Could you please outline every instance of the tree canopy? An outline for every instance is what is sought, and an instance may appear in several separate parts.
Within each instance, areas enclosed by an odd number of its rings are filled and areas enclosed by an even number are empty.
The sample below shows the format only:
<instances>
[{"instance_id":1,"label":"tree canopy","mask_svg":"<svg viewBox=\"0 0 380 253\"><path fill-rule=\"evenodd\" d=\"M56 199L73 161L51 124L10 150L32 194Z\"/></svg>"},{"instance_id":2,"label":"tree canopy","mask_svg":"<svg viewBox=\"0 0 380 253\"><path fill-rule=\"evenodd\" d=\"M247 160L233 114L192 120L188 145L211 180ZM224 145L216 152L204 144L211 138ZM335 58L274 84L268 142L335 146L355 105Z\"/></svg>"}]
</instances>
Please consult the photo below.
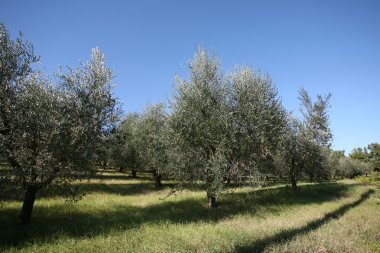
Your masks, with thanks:
<instances>
[{"instance_id":1,"label":"tree canopy","mask_svg":"<svg viewBox=\"0 0 380 253\"><path fill-rule=\"evenodd\" d=\"M31 64L37 60L29 43L24 43L20 37L15 42L11 40L3 25L0 25L1 35L0 42L1 46L1 76L0 99L1 103L0 122L0 134L1 146L9 162L11 169L7 175L10 182L24 192L24 202L20 215L20 222L25 224L29 221L33 206L36 192L52 185L70 186L71 181L88 177L96 171L91 165L102 138L110 130L117 119L117 102L112 93L112 72L105 66L103 54L97 49L93 49L90 61L75 69L69 69L68 73L58 73L59 83L55 85L39 71L33 71Z\"/></svg>"}]
</instances>

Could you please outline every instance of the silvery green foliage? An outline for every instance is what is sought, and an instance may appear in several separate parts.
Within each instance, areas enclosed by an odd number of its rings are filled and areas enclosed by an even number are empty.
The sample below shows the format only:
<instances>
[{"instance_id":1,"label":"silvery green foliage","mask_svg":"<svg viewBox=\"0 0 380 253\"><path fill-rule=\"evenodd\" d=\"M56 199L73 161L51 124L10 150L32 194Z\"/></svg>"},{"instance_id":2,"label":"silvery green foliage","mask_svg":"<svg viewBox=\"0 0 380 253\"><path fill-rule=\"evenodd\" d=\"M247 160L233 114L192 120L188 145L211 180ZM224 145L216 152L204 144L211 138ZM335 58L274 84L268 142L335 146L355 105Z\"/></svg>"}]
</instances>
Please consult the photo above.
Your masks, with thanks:
<instances>
[{"instance_id":1,"label":"silvery green foliage","mask_svg":"<svg viewBox=\"0 0 380 253\"><path fill-rule=\"evenodd\" d=\"M61 81L60 86L62 91L71 101L70 105L76 115L81 121L86 140L90 142L95 146L98 142L99 138L106 133L109 133L120 116L120 111L117 105L117 101L112 95L112 90L113 86L112 81L113 75L111 70L105 66L104 56L97 47L92 50L91 60L86 63L83 63L81 67L74 70L70 69L68 74L61 73L57 74Z\"/></svg>"},{"instance_id":2,"label":"silvery green foliage","mask_svg":"<svg viewBox=\"0 0 380 253\"><path fill-rule=\"evenodd\" d=\"M240 167L240 169L232 171L244 175L244 170L250 174L255 167L265 174L272 173L270 164L273 158L282 135L286 126L285 111L278 96L278 92L269 76L263 75L258 71L255 71L249 67L238 68L232 75L231 84L229 91L230 115L232 122L231 128L233 132L232 153L231 162L233 167Z\"/></svg>"},{"instance_id":3,"label":"silvery green foliage","mask_svg":"<svg viewBox=\"0 0 380 253\"><path fill-rule=\"evenodd\" d=\"M306 126L310 132L314 140L318 142L321 145L328 148L330 147L332 139L332 135L331 130L329 126L329 116L327 111L330 106L331 92L324 96L317 95L317 101L313 102L307 91L303 87L299 91L299 98L303 107L301 111L303 115Z\"/></svg>"},{"instance_id":4,"label":"silvery green foliage","mask_svg":"<svg viewBox=\"0 0 380 253\"><path fill-rule=\"evenodd\" d=\"M190 76L188 81L177 78L177 89L172 102L172 113L170 120L171 137L175 151L171 152L173 160L177 161L173 169L174 174L180 181L191 182L199 180L206 183L208 195L214 196L222 191L224 185L223 178L238 180L248 177L256 183L260 181L260 175L264 173L268 174L273 161L275 152L286 127L285 112L278 97L277 91L269 77L256 72L250 67L237 68L231 75L224 75L220 69L219 62L212 54L208 54L204 49L199 49L194 58L189 64Z\"/></svg>"},{"instance_id":5,"label":"silvery green foliage","mask_svg":"<svg viewBox=\"0 0 380 253\"><path fill-rule=\"evenodd\" d=\"M10 145L10 139L4 137L11 133L12 127L12 121L11 117L17 95L18 85L25 80L32 70L31 65L32 64L37 62L39 58L34 54L33 46L28 41L24 41L21 35L15 41L11 40L10 36L4 25L0 22L0 151L2 156L9 157L10 155L9 150L5 147ZM11 156L11 161L13 164L13 159Z\"/></svg>"},{"instance_id":6,"label":"silvery green foliage","mask_svg":"<svg viewBox=\"0 0 380 253\"><path fill-rule=\"evenodd\" d=\"M189 62L190 76L188 80L184 80L177 77L177 86L171 102L172 114L169 121L170 127L170 138L173 148L171 159L174 163L172 167L172 175L181 182L194 182L199 180L205 182L207 187L207 192L213 196L220 192L223 185L223 176L227 174L228 160L227 158L230 152L228 146L230 142L230 126L229 122L227 96L228 86L227 79L223 74L220 69L219 61L212 54L208 54L205 49L199 49L195 55L193 60Z\"/></svg>"},{"instance_id":7,"label":"silvery green foliage","mask_svg":"<svg viewBox=\"0 0 380 253\"><path fill-rule=\"evenodd\" d=\"M136 123L135 134L136 141L135 141L139 164L143 170L154 172L157 175L162 175L168 167L168 143L166 139L166 135L168 127L167 120L168 115L163 104L160 103L152 106L147 106Z\"/></svg>"},{"instance_id":8,"label":"silvery green foliage","mask_svg":"<svg viewBox=\"0 0 380 253\"><path fill-rule=\"evenodd\" d=\"M305 167L305 171L311 180L327 179L331 174L331 170L329 170L328 161L332 137L331 128L330 130L329 121L328 109L330 106L330 100L332 95L330 93L324 96L317 95L317 99L314 103L305 89L301 88L299 91L299 98L302 106L303 106L301 111L304 117L304 124L310 138L314 143L315 148L313 150L314 152L310 160Z\"/></svg>"},{"instance_id":9,"label":"silvery green foliage","mask_svg":"<svg viewBox=\"0 0 380 253\"><path fill-rule=\"evenodd\" d=\"M69 70L68 74L59 73L60 85L54 85L39 71L30 74L25 78L14 83L14 91L11 96L7 95L7 99L12 99L12 104L2 118L7 120L8 132L1 135L2 144L6 150L8 159L11 166L11 180L22 189L35 191L54 185L69 185L73 180L86 178L95 172L92 165L97 146L102 137L107 133L117 119L116 106L116 101L112 96L111 87L112 73L104 64L104 57L98 49L93 49L91 60L75 70Z\"/></svg>"},{"instance_id":10,"label":"silvery green foliage","mask_svg":"<svg viewBox=\"0 0 380 253\"><path fill-rule=\"evenodd\" d=\"M297 181L300 178L303 172L303 166L306 161L305 159L308 153L307 148L309 141L303 124L299 120L289 113L287 116L287 126L282 139L276 158L276 163L280 175L289 177L295 189Z\"/></svg>"},{"instance_id":11,"label":"silvery green foliage","mask_svg":"<svg viewBox=\"0 0 380 253\"><path fill-rule=\"evenodd\" d=\"M117 100L113 97L112 90L113 86L112 81L113 76L111 70L105 66L105 61L104 56L98 48L92 49L91 59L87 62L82 64L82 66L75 69L69 69L68 73L59 72L58 76L60 80L58 88L64 97L64 107L63 114L66 116L65 121L69 126L65 133L69 134L69 141L68 146L72 148L68 155L76 170L87 175L95 172L90 169L93 161L96 157L98 149L104 139L114 127L120 115Z\"/></svg>"},{"instance_id":12,"label":"silvery green foliage","mask_svg":"<svg viewBox=\"0 0 380 253\"><path fill-rule=\"evenodd\" d=\"M330 131L327 111L331 94L324 97L318 95L317 102L313 103L306 90L301 89L299 98L303 108L301 109L303 117L302 121L288 113L288 123L287 130L283 136L282 144L277 155L277 167L281 172L290 177L294 190L297 186L296 185L298 179L308 176L311 181L329 178L330 174L329 157L330 152L329 147L332 136Z\"/></svg>"},{"instance_id":13,"label":"silvery green foliage","mask_svg":"<svg viewBox=\"0 0 380 253\"><path fill-rule=\"evenodd\" d=\"M18 165L17 161L13 154L14 148L13 140L8 136L14 136L13 130L15 122L14 114L18 95L19 86L28 76L32 72L31 64L36 63L39 58L34 53L33 46L27 41L23 40L21 33L15 42L11 39L9 33L1 22L0 24L0 157L2 162L7 161L13 166L17 167ZM13 176L10 170L5 170L0 177L0 192L9 188Z\"/></svg>"}]
</instances>

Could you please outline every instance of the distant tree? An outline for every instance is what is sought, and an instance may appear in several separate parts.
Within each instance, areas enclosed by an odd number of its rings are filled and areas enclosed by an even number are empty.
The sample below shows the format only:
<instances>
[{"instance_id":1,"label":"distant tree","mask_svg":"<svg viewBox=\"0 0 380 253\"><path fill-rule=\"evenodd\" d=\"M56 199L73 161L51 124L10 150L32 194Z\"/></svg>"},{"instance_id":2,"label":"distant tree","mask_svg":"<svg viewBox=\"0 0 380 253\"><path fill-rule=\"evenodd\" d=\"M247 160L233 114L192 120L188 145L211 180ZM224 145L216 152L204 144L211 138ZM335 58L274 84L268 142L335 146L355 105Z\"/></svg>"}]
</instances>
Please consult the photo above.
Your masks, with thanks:
<instances>
[{"instance_id":1,"label":"distant tree","mask_svg":"<svg viewBox=\"0 0 380 253\"><path fill-rule=\"evenodd\" d=\"M208 53L203 49L199 49L195 55L193 60L189 62L190 75L189 80L183 80L177 77L177 86L171 104L172 114L169 121L170 127L170 140L173 148L171 159L174 163L172 167L171 175L178 180L180 184L200 181L205 182L208 200L208 205L211 209L216 206L216 197L222 191L224 183L223 177L228 174L228 158L231 150L228 147L230 134L227 99L227 82L226 78L221 71L219 62L214 55Z\"/></svg>"},{"instance_id":2,"label":"distant tree","mask_svg":"<svg viewBox=\"0 0 380 253\"><path fill-rule=\"evenodd\" d=\"M363 162L368 162L369 160L369 154L367 148L362 148L358 147L360 148L354 148L350 154L349 155L350 158L355 160L359 160Z\"/></svg>"},{"instance_id":3,"label":"distant tree","mask_svg":"<svg viewBox=\"0 0 380 253\"><path fill-rule=\"evenodd\" d=\"M355 160L368 163L369 166L371 171L375 170L376 171L380 171L380 144L376 143L372 143L368 145L368 148L364 147L365 148L354 148L350 154L349 153L349 158ZM370 172L368 172L364 174L368 174Z\"/></svg>"},{"instance_id":4,"label":"distant tree","mask_svg":"<svg viewBox=\"0 0 380 253\"><path fill-rule=\"evenodd\" d=\"M340 158L344 158L345 156L345 151L343 150L333 150L332 153L335 157Z\"/></svg>"},{"instance_id":5,"label":"distant tree","mask_svg":"<svg viewBox=\"0 0 380 253\"><path fill-rule=\"evenodd\" d=\"M354 178L358 176L365 175L369 173L371 169L370 164L366 162L357 159L345 158L340 158L338 166L338 170L341 175L345 177Z\"/></svg>"},{"instance_id":6,"label":"distant tree","mask_svg":"<svg viewBox=\"0 0 380 253\"><path fill-rule=\"evenodd\" d=\"M136 148L141 167L153 173L156 187L161 187L162 185L161 181L163 173L168 165L168 148L169 150L166 133L168 128L167 119L167 114L164 105L160 103L146 108L138 121L135 129L136 133Z\"/></svg>"},{"instance_id":7,"label":"distant tree","mask_svg":"<svg viewBox=\"0 0 380 253\"><path fill-rule=\"evenodd\" d=\"M77 70L70 70L68 74L59 73L60 84L54 85L39 72L32 73L30 64L37 60L30 46L19 38L15 43L11 40L4 26L0 26L1 69L0 106L0 144L5 153L11 168L7 178L24 192L24 200L19 219L22 224L29 222L37 192L53 185L65 185L69 186L72 181L92 175L94 171L92 164L100 139L109 131L116 119L116 100L112 97L111 72L104 64L104 58L98 49L94 49L90 61Z\"/></svg>"},{"instance_id":8,"label":"distant tree","mask_svg":"<svg viewBox=\"0 0 380 253\"><path fill-rule=\"evenodd\" d=\"M103 168L109 166L110 159L111 139L111 135L112 129L109 133L105 133L103 137L102 137L100 141L101 145L98 145L98 147L96 151L96 154L94 154L94 161L97 166Z\"/></svg>"},{"instance_id":9,"label":"distant tree","mask_svg":"<svg viewBox=\"0 0 380 253\"><path fill-rule=\"evenodd\" d=\"M136 130L140 115L136 113L129 113L118 125L114 130L111 135L110 158L112 164L118 168L119 172L123 171L127 168L131 169L132 177L136 177L137 170L140 168L139 160L137 150Z\"/></svg>"},{"instance_id":10,"label":"distant tree","mask_svg":"<svg viewBox=\"0 0 380 253\"><path fill-rule=\"evenodd\" d=\"M378 143L372 143L368 145L368 149L370 152L368 158L372 165L373 169L379 172L380 172L380 144Z\"/></svg>"},{"instance_id":11,"label":"distant tree","mask_svg":"<svg viewBox=\"0 0 380 253\"><path fill-rule=\"evenodd\" d=\"M340 159L346 158L345 157L345 151L343 150L332 150L329 152L328 159L328 166L332 176L335 178L338 177L344 177L344 172L340 170L339 163Z\"/></svg>"}]
</instances>

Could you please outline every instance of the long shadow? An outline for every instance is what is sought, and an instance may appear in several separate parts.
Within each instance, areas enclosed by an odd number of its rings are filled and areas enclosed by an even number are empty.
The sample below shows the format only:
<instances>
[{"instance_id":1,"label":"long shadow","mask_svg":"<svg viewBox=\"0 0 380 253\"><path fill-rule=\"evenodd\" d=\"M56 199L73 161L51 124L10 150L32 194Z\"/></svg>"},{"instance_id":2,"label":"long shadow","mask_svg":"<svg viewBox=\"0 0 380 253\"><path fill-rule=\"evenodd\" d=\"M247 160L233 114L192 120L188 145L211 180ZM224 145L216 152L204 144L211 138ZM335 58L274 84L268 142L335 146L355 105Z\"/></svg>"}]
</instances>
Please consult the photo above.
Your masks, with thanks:
<instances>
[{"instance_id":1,"label":"long shadow","mask_svg":"<svg viewBox=\"0 0 380 253\"><path fill-rule=\"evenodd\" d=\"M27 226L17 226L17 215L19 211L17 208L10 208L0 209L0 250L12 247L21 247L31 243L53 241L61 236L66 236L76 238L89 237L106 233L112 230L126 230L138 227L145 223L154 223L167 222L183 224L195 222L216 222L238 214L251 214L263 216L272 214L274 212L281 212L285 208L294 205L332 201L346 195L351 186L335 184L327 184L325 185L309 185L301 187L299 193L292 193L290 188L286 187L271 189L256 190L248 193L236 192L225 193L220 199L220 206L213 210L208 209L204 199L194 198L187 198L183 200L177 200L173 197L165 200L158 204L145 207L141 207L126 205L115 205L88 210L78 208L73 204L65 203L40 207L37 201L32 218L32 222ZM260 208L260 213L258 213L258 206L266 208Z\"/></svg>"},{"instance_id":2,"label":"long shadow","mask_svg":"<svg viewBox=\"0 0 380 253\"><path fill-rule=\"evenodd\" d=\"M351 203L342 206L336 210L332 212L325 214L322 218L315 220L300 228L295 229L291 230L287 230L276 234L270 237L262 239L254 242L250 245L242 246L235 249L235 252L263 252L267 246L278 242L291 240L300 234L308 233L318 228L334 219L337 219L344 215L346 212L362 203L364 201L369 198L370 195L374 193L374 189L370 189L361 195L359 199Z\"/></svg>"}]
</instances>

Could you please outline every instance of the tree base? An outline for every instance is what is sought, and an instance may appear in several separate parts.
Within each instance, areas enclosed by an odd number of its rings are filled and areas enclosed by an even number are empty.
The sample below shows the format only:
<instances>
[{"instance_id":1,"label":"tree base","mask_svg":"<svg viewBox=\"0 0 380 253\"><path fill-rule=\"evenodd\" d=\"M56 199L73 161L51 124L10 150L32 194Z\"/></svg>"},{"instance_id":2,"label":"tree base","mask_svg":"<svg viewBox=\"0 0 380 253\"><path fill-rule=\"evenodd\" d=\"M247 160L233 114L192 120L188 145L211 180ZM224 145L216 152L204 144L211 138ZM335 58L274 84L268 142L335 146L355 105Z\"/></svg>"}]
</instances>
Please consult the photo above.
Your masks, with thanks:
<instances>
[{"instance_id":1,"label":"tree base","mask_svg":"<svg viewBox=\"0 0 380 253\"><path fill-rule=\"evenodd\" d=\"M19 224L23 224L22 225L26 224L30 222L32 212L35 200L35 196L38 189L31 187L29 187L25 192L23 204L19 217Z\"/></svg>"}]
</instances>

